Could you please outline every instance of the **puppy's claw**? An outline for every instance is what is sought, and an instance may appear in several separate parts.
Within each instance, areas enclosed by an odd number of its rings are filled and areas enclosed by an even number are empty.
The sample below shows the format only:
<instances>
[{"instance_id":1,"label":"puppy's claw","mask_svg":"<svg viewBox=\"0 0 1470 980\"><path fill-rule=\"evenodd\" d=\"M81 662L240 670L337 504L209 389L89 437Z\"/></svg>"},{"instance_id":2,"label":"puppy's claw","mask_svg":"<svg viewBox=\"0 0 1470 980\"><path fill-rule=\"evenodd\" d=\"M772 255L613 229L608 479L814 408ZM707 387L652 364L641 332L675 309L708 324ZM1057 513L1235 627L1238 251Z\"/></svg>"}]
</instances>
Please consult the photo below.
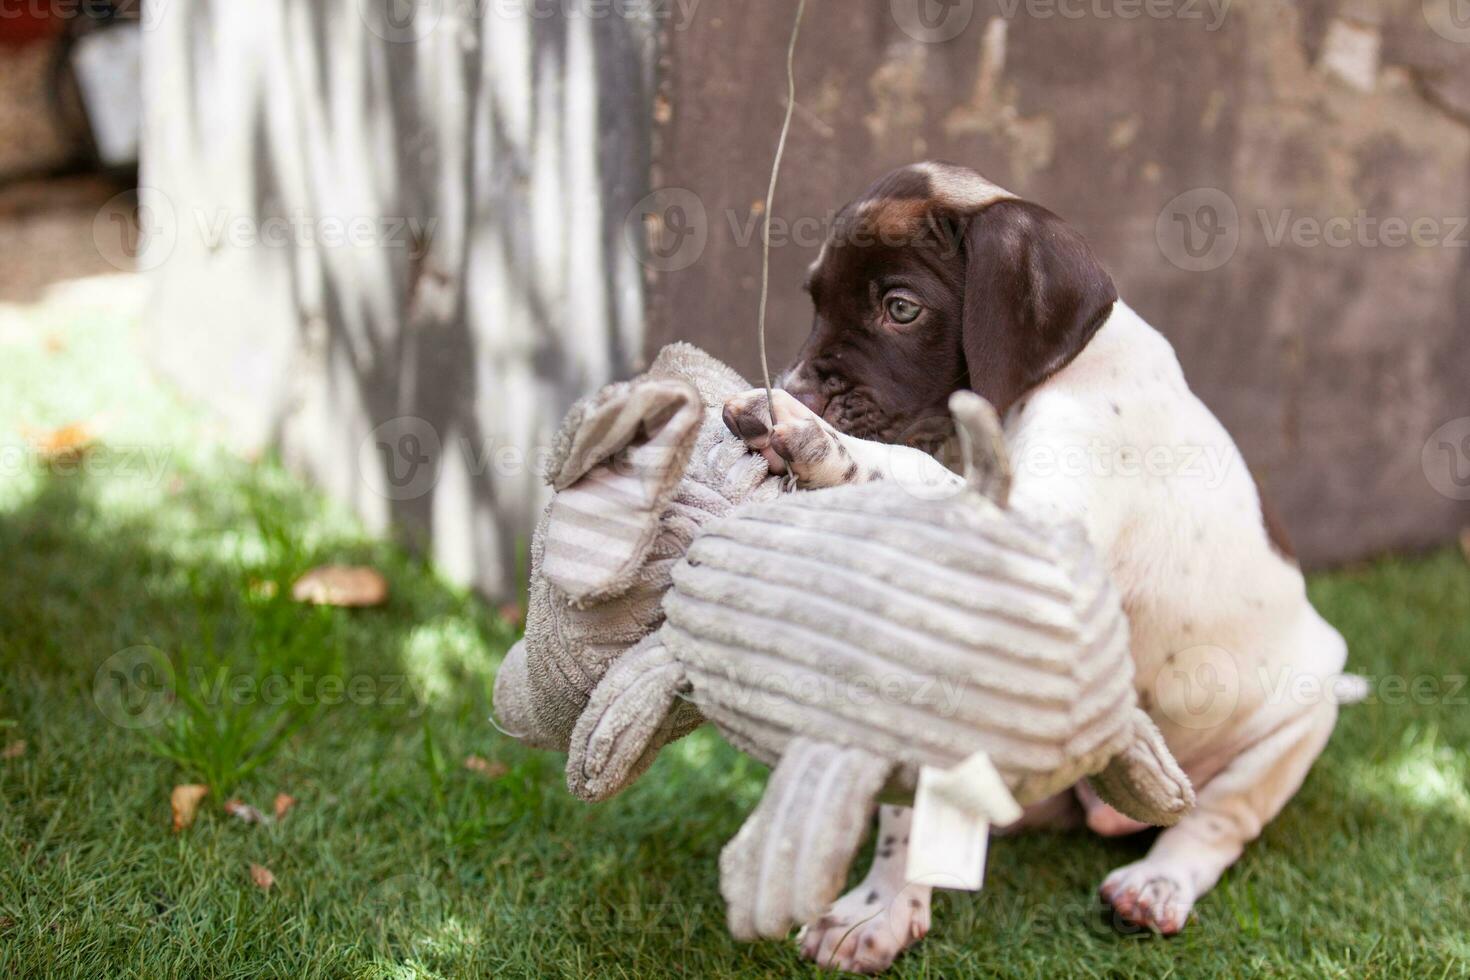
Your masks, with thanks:
<instances>
[{"instance_id":1,"label":"puppy's claw","mask_svg":"<svg viewBox=\"0 0 1470 980\"><path fill-rule=\"evenodd\" d=\"M727 429L734 435L748 443L766 436L769 431L768 425L760 416L759 411L738 411L733 398L723 406L722 419Z\"/></svg>"},{"instance_id":2,"label":"puppy's claw","mask_svg":"<svg viewBox=\"0 0 1470 980\"><path fill-rule=\"evenodd\" d=\"M764 389L755 389L728 399L723 408L722 417L728 430L744 441L749 449L762 455L773 474L793 473L802 488L812 489L857 481L858 468L843 445L839 433L790 393L776 389L769 407Z\"/></svg>"},{"instance_id":3,"label":"puppy's claw","mask_svg":"<svg viewBox=\"0 0 1470 980\"><path fill-rule=\"evenodd\" d=\"M1098 892L1124 920L1133 925L1149 929L1164 935L1174 935L1181 931L1187 922L1195 897L1192 890L1177 872L1160 863L1151 863L1146 859L1113 871L1102 884Z\"/></svg>"}]
</instances>

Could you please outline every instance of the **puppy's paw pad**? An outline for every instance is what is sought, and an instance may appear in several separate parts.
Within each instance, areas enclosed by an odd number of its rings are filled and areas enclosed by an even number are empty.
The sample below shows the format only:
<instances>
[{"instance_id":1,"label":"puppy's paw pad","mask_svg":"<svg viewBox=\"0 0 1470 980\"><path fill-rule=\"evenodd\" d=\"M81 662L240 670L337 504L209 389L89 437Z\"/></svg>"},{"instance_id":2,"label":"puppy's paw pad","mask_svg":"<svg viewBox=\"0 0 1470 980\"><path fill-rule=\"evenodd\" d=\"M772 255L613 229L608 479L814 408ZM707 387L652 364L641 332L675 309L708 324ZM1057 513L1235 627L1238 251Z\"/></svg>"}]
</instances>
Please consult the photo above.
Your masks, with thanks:
<instances>
[{"instance_id":1,"label":"puppy's paw pad","mask_svg":"<svg viewBox=\"0 0 1470 980\"><path fill-rule=\"evenodd\" d=\"M771 433L771 444L783 457L796 466L821 466L836 458L847 456L838 441L819 421L814 420L780 421Z\"/></svg>"},{"instance_id":2,"label":"puppy's paw pad","mask_svg":"<svg viewBox=\"0 0 1470 980\"><path fill-rule=\"evenodd\" d=\"M926 935L930 927L930 898L928 889L909 888L894 897L862 885L837 901L826 913L802 929L798 939L803 957L823 968L862 974L874 974L887 969L902 951Z\"/></svg>"},{"instance_id":3,"label":"puppy's paw pad","mask_svg":"<svg viewBox=\"0 0 1470 980\"><path fill-rule=\"evenodd\" d=\"M757 450L764 448L763 440L769 435L771 414L764 389L754 389L728 398L722 407L722 420L730 432Z\"/></svg>"},{"instance_id":4,"label":"puppy's paw pad","mask_svg":"<svg viewBox=\"0 0 1470 980\"><path fill-rule=\"evenodd\" d=\"M1099 890L1100 894L1124 920L1133 925L1170 935L1180 932L1188 920L1196 896L1184 873L1168 864L1144 860L1118 869L1107 877Z\"/></svg>"}]
</instances>

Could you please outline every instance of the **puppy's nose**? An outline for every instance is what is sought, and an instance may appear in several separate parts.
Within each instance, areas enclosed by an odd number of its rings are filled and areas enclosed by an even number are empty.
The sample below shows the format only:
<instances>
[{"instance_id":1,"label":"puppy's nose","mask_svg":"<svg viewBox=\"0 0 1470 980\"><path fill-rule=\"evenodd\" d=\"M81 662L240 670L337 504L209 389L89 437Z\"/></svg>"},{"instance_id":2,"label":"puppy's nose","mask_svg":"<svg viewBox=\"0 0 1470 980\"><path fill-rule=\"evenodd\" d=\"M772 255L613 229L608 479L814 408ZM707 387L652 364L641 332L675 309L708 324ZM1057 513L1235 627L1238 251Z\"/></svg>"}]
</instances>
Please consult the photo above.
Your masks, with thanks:
<instances>
[{"instance_id":1,"label":"puppy's nose","mask_svg":"<svg viewBox=\"0 0 1470 980\"><path fill-rule=\"evenodd\" d=\"M726 427L733 435L747 441L759 438L767 434L769 426L755 413L735 413L727 403L722 412L722 418Z\"/></svg>"},{"instance_id":2,"label":"puppy's nose","mask_svg":"<svg viewBox=\"0 0 1470 980\"><path fill-rule=\"evenodd\" d=\"M811 390L799 390L789 392L807 408L820 418L823 414L827 401L819 392Z\"/></svg>"},{"instance_id":3,"label":"puppy's nose","mask_svg":"<svg viewBox=\"0 0 1470 980\"><path fill-rule=\"evenodd\" d=\"M801 358L777 380L777 385L799 401L805 407L819 417L823 416L828 399L821 394L821 381L807 358Z\"/></svg>"}]
</instances>

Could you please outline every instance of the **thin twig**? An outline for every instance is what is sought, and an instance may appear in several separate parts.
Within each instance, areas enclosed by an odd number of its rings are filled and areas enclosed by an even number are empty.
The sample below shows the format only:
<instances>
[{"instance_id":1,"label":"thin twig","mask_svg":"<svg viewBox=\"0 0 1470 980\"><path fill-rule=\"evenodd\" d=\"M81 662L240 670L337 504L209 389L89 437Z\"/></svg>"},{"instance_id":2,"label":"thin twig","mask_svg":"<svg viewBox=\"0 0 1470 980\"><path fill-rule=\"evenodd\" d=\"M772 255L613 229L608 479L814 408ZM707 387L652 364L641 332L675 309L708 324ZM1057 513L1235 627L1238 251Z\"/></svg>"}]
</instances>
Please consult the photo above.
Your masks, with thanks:
<instances>
[{"instance_id":1,"label":"thin twig","mask_svg":"<svg viewBox=\"0 0 1470 980\"><path fill-rule=\"evenodd\" d=\"M773 163L764 212L761 292L758 319L758 345L764 383L767 395L767 407L771 423L774 428L773 392L766 347L766 328L770 267L770 232L776 188L795 105L795 86L794 61L806 0L798 0L787 53L787 101L784 119Z\"/></svg>"}]
</instances>

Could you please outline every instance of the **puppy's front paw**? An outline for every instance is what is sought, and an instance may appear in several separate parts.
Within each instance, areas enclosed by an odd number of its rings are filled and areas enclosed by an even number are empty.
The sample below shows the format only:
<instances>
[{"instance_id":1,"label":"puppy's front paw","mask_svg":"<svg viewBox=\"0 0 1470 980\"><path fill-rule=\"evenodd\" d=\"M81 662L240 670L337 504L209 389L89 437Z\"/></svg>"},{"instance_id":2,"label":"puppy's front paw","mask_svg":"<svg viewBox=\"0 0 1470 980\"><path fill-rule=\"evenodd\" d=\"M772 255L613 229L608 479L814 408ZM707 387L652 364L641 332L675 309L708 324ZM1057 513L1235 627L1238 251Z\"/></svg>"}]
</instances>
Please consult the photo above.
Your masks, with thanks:
<instances>
[{"instance_id":1,"label":"puppy's front paw","mask_svg":"<svg viewBox=\"0 0 1470 980\"><path fill-rule=\"evenodd\" d=\"M856 973L877 973L888 968L903 950L926 935L930 927L931 888L911 884L895 894L879 883L876 887L866 881L837 901L818 919L804 927L798 937L803 956L821 967Z\"/></svg>"},{"instance_id":2,"label":"puppy's front paw","mask_svg":"<svg viewBox=\"0 0 1470 980\"><path fill-rule=\"evenodd\" d=\"M722 418L726 427L731 433L744 441L751 450L759 452L765 447L770 433L771 412L767 404L767 395L765 389L753 389L728 398L723 405Z\"/></svg>"},{"instance_id":3,"label":"puppy's front paw","mask_svg":"<svg viewBox=\"0 0 1470 980\"><path fill-rule=\"evenodd\" d=\"M765 389L756 389L728 399L722 411L726 427L766 460L771 472L777 474L791 473L802 487L809 489L835 486L859 480L859 466L844 446L838 432L789 393L778 389L772 392L773 405L768 407Z\"/></svg>"},{"instance_id":4,"label":"puppy's front paw","mask_svg":"<svg viewBox=\"0 0 1470 980\"><path fill-rule=\"evenodd\" d=\"M1183 929L1197 896L1185 873L1167 862L1145 859L1115 870L1110 874L1099 889L1100 894L1118 914L1131 924L1153 930L1165 935L1174 935Z\"/></svg>"}]
</instances>

